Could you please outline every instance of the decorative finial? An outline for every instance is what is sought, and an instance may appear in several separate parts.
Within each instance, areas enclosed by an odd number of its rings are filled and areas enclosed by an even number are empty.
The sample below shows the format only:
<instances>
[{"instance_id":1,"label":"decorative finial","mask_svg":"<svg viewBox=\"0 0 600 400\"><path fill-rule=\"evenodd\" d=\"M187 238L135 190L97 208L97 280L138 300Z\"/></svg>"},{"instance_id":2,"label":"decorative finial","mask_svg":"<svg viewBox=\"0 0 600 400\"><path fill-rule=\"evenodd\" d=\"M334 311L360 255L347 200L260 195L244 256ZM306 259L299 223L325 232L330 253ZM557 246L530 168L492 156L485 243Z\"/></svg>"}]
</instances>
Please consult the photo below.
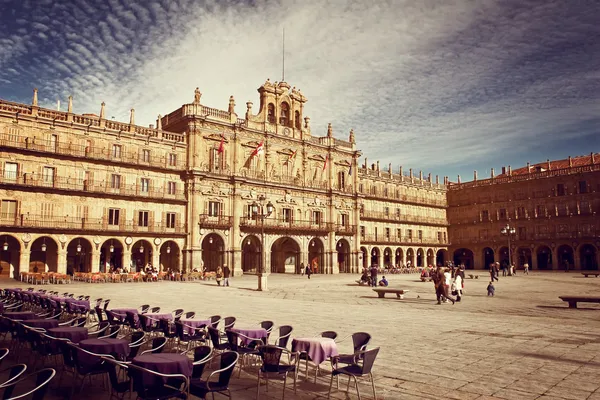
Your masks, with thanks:
<instances>
[{"instance_id":1,"label":"decorative finial","mask_svg":"<svg viewBox=\"0 0 600 400\"><path fill-rule=\"evenodd\" d=\"M461 178L460 175L458 175L457 180L458 184L462 183L461 182Z\"/></svg>"},{"instance_id":2,"label":"decorative finial","mask_svg":"<svg viewBox=\"0 0 600 400\"><path fill-rule=\"evenodd\" d=\"M353 129L351 129L350 132L349 138L349 142L352 144L353 144L357 143L355 141L355 135Z\"/></svg>"},{"instance_id":3,"label":"decorative finial","mask_svg":"<svg viewBox=\"0 0 600 400\"><path fill-rule=\"evenodd\" d=\"M157 118L156 124L157 130L162 130L162 116L159 114Z\"/></svg>"},{"instance_id":4,"label":"decorative finial","mask_svg":"<svg viewBox=\"0 0 600 400\"><path fill-rule=\"evenodd\" d=\"M570 156L568 157L569 163L569 167L572 167L573 166L572 161L572 157Z\"/></svg>"},{"instance_id":5,"label":"decorative finial","mask_svg":"<svg viewBox=\"0 0 600 400\"><path fill-rule=\"evenodd\" d=\"M332 124L330 123L328 123L327 136L328 137L332 137L333 134L332 129Z\"/></svg>"},{"instance_id":6,"label":"decorative finial","mask_svg":"<svg viewBox=\"0 0 600 400\"><path fill-rule=\"evenodd\" d=\"M549 159L547 159L547 170L551 170L551 163Z\"/></svg>"},{"instance_id":7,"label":"decorative finial","mask_svg":"<svg viewBox=\"0 0 600 400\"><path fill-rule=\"evenodd\" d=\"M305 129L309 129L310 125L310 117L304 117L305 125Z\"/></svg>"},{"instance_id":8,"label":"decorative finial","mask_svg":"<svg viewBox=\"0 0 600 400\"><path fill-rule=\"evenodd\" d=\"M495 174L493 173L495 172L493 167L492 169L491 167L491 178L494 178Z\"/></svg>"},{"instance_id":9,"label":"decorative finial","mask_svg":"<svg viewBox=\"0 0 600 400\"><path fill-rule=\"evenodd\" d=\"M130 125L135 125L135 120L134 116L135 110L132 108L130 111Z\"/></svg>"},{"instance_id":10,"label":"decorative finial","mask_svg":"<svg viewBox=\"0 0 600 400\"><path fill-rule=\"evenodd\" d=\"M74 112L73 111L73 97L71 96L69 96L68 101L68 108L67 112L70 113Z\"/></svg>"},{"instance_id":11,"label":"decorative finial","mask_svg":"<svg viewBox=\"0 0 600 400\"><path fill-rule=\"evenodd\" d=\"M105 102L102 102L101 105L101 107L99 119L105 119Z\"/></svg>"},{"instance_id":12,"label":"decorative finial","mask_svg":"<svg viewBox=\"0 0 600 400\"><path fill-rule=\"evenodd\" d=\"M231 114L235 113L234 107L235 109L235 102L234 97L232 94L229 99L229 103L228 112Z\"/></svg>"},{"instance_id":13,"label":"decorative finial","mask_svg":"<svg viewBox=\"0 0 600 400\"><path fill-rule=\"evenodd\" d=\"M594 152L591 152L591 164L594 165L595 163L595 156Z\"/></svg>"},{"instance_id":14,"label":"decorative finial","mask_svg":"<svg viewBox=\"0 0 600 400\"><path fill-rule=\"evenodd\" d=\"M192 104L200 104L200 101L202 93L200 91L198 87L197 87L194 92L194 103Z\"/></svg>"},{"instance_id":15,"label":"decorative finial","mask_svg":"<svg viewBox=\"0 0 600 400\"><path fill-rule=\"evenodd\" d=\"M37 107L38 105L38 89L36 88L34 88L34 90L32 106Z\"/></svg>"}]
</instances>

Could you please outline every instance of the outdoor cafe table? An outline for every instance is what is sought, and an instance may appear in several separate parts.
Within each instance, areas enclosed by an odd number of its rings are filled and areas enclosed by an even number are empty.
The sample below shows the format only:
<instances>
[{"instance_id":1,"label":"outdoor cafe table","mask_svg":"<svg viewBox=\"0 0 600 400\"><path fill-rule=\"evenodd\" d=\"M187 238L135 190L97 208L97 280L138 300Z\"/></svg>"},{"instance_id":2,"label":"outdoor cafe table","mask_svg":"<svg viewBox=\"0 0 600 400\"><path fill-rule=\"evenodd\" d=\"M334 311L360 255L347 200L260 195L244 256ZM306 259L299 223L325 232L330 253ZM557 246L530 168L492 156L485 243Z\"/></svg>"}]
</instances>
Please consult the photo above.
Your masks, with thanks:
<instances>
[{"instance_id":1,"label":"outdoor cafe table","mask_svg":"<svg viewBox=\"0 0 600 400\"><path fill-rule=\"evenodd\" d=\"M52 319L29 319L31 320L26 320L22 323L28 327L45 329L47 330L51 328L55 328L59 326L58 320Z\"/></svg>"},{"instance_id":2,"label":"outdoor cafe table","mask_svg":"<svg viewBox=\"0 0 600 400\"><path fill-rule=\"evenodd\" d=\"M127 312L130 312L134 314L134 320L137 326L139 327L139 322L138 309L134 308L119 308L117 309L111 309L111 312L118 318L122 321L125 321Z\"/></svg>"},{"instance_id":3,"label":"outdoor cafe table","mask_svg":"<svg viewBox=\"0 0 600 400\"><path fill-rule=\"evenodd\" d=\"M315 365L319 365L324 361L333 356L337 356L338 354L337 346L334 340L330 338L316 337L312 338L295 338L292 342L292 352L306 352Z\"/></svg>"},{"instance_id":4,"label":"outdoor cafe table","mask_svg":"<svg viewBox=\"0 0 600 400\"><path fill-rule=\"evenodd\" d=\"M89 300L79 300L70 298L66 298L64 302L66 304L70 304L74 308L81 309L84 311L89 311L90 309L90 305Z\"/></svg>"},{"instance_id":5,"label":"outdoor cafe table","mask_svg":"<svg viewBox=\"0 0 600 400\"><path fill-rule=\"evenodd\" d=\"M135 357L132 362L135 365L163 374L181 374L187 377L191 376L193 368L193 362L185 355L173 353L160 353L158 354L146 354ZM154 377L143 377L142 380L156 378L155 382L162 378L153 376ZM144 382L144 384L150 384L150 382ZM160 384L160 381L155 384Z\"/></svg>"},{"instance_id":6,"label":"outdoor cafe table","mask_svg":"<svg viewBox=\"0 0 600 400\"><path fill-rule=\"evenodd\" d=\"M84 340L88 339L88 330L83 327L58 327L54 328L48 329L47 333L51 336L57 338L61 338L68 339L74 343L79 343Z\"/></svg>"},{"instance_id":7,"label":"outdoor cafe table","mask_svg":"<svg viewBox=\"0 0 600 400\"><path fill-rule=\"evenodd\" d=\"M151 325L154 326L158 325L158 324L161 319L166 319L170 321L173 319L173 315L170 313L145 313L147 314L143 314L149 318L147 323L153 324Z\"/></svg>"},{"instance_id":8,"label":"outdoor cafe table","mask_svg":"<svg viewBox=\"0 0 600 400\"><path fill-rule=\"evenodd\" d=\"M79 344L81 348L90 352L100 354L107 354L116 355L118 359L123 359L129 352L129 342L124 339L105 338L103 339L88 339L80 341Z\"/></svg>"},{"instance_id":9,"label":"outdoor cafe table","mask_svg":"<svg viewBox=\"0 0 600 400\"><path fill-rule=\"evenodd\" d=\"M30 311L25 311L21 312L7 312L3 315L7 318L15 320L26 320L37 319L38 317L36 314Z\"/></svg>"},{"instance_id":10,"label":"outdoor cafe table","mask_svg":"<svg viewBox=\"0 0 600 400\"><path fill-rule=\"evenodd\" d=\"M265 343L268 336L267 330L263 328L242 328L236 327L229 330L241 334L250 338L259 340ZM240 339L244 345L248 346L252 341L244 337L240 337ZM254 342L255 344L258 342Z\"/></svg>"},{"instance_id":11,"label":"outdoor cafe table","mask_svg":"<svg viewBox=\"0 0 600 400\"><path fill-rule=\"evenodd\" d=\"M200 327L205 326L210 326L211 321L210 320L184 319L180 319L180 321L183 325L187 325L188 326L184 326L184 331L190 335L194 333L194 329L190 328L191 327L199 329Z\"/></svg>"}]
</instances>

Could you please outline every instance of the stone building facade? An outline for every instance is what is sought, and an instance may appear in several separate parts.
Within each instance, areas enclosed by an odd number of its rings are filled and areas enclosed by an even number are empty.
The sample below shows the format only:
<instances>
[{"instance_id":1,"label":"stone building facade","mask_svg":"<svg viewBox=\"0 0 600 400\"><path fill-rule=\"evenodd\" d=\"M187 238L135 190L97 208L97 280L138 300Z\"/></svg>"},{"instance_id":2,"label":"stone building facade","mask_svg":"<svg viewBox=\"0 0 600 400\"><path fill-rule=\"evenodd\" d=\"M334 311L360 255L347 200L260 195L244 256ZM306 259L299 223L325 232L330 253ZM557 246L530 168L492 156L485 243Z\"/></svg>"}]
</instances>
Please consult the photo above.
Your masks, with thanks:
<instances>
[{"instance_id":1,"label":"stone building facade","mask_svg":"<svg viewBox=\"0 0 600 400\"><path fill-rule=\"evenodd\" d=\"M2 274L17 277L20 271L104 271L110 266L140 266L150 263L163 269L189 270L203 266L210 270L227 263L235 275L254 272L299 273L302 265L310 264L319 273L355 272L368 264L389 265L409 262L420 266L445 260L448 246L446 184L421 173L384 171L376 164L359 166L354 131L346 141L335 137L331 123L322 137L314 133L305 112L306 96L286 83L266 81L258 90L261 102L255 114L252 102L246 103L245 118L238 118L232 96L226 111L203 106L199 89L194 92L194 100L156 121L156 126L136 126L132 109L129 124L106 120L104 103L99 114L75 114L71 97L67 112L39 108L36 90L31 106L0 100L0 203L0 263ZM253 204L264 210L270 201L275 211L263 219L253 213Z\"/></svg>"},{"instance_id":2,"label":"stone building facade","mask_svg":"<svg viewBox=\"0 0 600 400\"><path fill-rule=\"evenodd\" d=\"M487 179L478 180L476 173L473 181L453 184L448 185L448 216L451 242L450 255L456 263L463 263L470 268L486 268L493 262L507 263L509 259L520 269L526 263L535 270L578 269L597 269L600 262L600 217L600 169L598 154L593 153L588 156L577 157L531 165L518 169L504 168L501 174ZM500 233L507 224L514 229L514 235Z\"/></svg>"}]
</instances>

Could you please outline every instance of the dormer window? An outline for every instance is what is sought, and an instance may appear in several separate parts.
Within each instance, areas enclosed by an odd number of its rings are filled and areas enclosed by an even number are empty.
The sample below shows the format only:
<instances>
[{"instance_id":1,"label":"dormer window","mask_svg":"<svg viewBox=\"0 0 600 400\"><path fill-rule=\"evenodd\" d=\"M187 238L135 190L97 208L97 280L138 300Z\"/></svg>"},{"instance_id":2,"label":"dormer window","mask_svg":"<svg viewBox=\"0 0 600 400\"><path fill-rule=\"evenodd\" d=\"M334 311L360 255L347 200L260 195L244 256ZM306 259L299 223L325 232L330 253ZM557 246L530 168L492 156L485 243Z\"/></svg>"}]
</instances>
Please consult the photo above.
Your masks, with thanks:
<instances>
[{"instance_id":1,"label":"dormer window","mask_svg":"<svg viewBox=\"0 0 600 400\"><path fill-rule=\"evenodd\" d=\"M301 122L300 113L299 111L295 111L295 128L297 129L301 129Z\"/></svg>"},{"instance_id":2,"label":"dormer window","mask_svg":"<svg viewBox=\"0 0 600 400\"><path fill-rule=\"evenodd\" d=\"M267 109L267 121L270 123L275 123L275 108L273 104L271 103L269 103Z\"/></svg>"},{"instance_id":3,"label":"dormer window","mask_svg":"<svg viewBox=\"0 0 600 400\"><path fill-rule=\"evenodd\" d=\"M281 105L281 109L279 121L279 124L286 126L289 124L289 116L290 118L289 111L289 105L285 102L284 101Z\"/></svg>"}]
</instances>

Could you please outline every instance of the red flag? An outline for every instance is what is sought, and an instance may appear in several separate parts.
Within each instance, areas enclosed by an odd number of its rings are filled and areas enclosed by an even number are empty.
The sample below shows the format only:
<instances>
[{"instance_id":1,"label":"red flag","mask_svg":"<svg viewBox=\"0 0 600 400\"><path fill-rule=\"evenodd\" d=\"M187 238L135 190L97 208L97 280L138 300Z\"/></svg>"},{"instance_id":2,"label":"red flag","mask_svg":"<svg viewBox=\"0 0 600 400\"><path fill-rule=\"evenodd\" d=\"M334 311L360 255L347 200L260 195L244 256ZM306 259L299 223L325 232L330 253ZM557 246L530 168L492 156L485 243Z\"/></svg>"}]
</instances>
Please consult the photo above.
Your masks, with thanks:
<instances>
[{"instance_id":1,"label":"red flag","mask_svg":"<svg viewBox=\"0 0 600 400\"><path fill-rule=\"evenodd\" d=\"M326 158L324 163L323 170L325 170L328 162L328 155L326 155Z\"/></svg>"},{"instance_id":2,"label":"red flag","mask_svg":"<svg viewBox=\"0 0 600 400\"><path fill-rule=\"evenodd\" d=\"M218 153L223 153L224 151L224 136L221 136L221 141L218 149Z\"/></svg>"},{"instance_id":3,"label":"red flag","mask_svg":"<svg viewBox=\"0 0 600 400\"><path fill-rule=\"evenodd\" d=\"M257 155L261 155L263 153L264 149L264 146L262 141L255 149L250 156L253 157Z\"/></svg>"}]
</instances>

